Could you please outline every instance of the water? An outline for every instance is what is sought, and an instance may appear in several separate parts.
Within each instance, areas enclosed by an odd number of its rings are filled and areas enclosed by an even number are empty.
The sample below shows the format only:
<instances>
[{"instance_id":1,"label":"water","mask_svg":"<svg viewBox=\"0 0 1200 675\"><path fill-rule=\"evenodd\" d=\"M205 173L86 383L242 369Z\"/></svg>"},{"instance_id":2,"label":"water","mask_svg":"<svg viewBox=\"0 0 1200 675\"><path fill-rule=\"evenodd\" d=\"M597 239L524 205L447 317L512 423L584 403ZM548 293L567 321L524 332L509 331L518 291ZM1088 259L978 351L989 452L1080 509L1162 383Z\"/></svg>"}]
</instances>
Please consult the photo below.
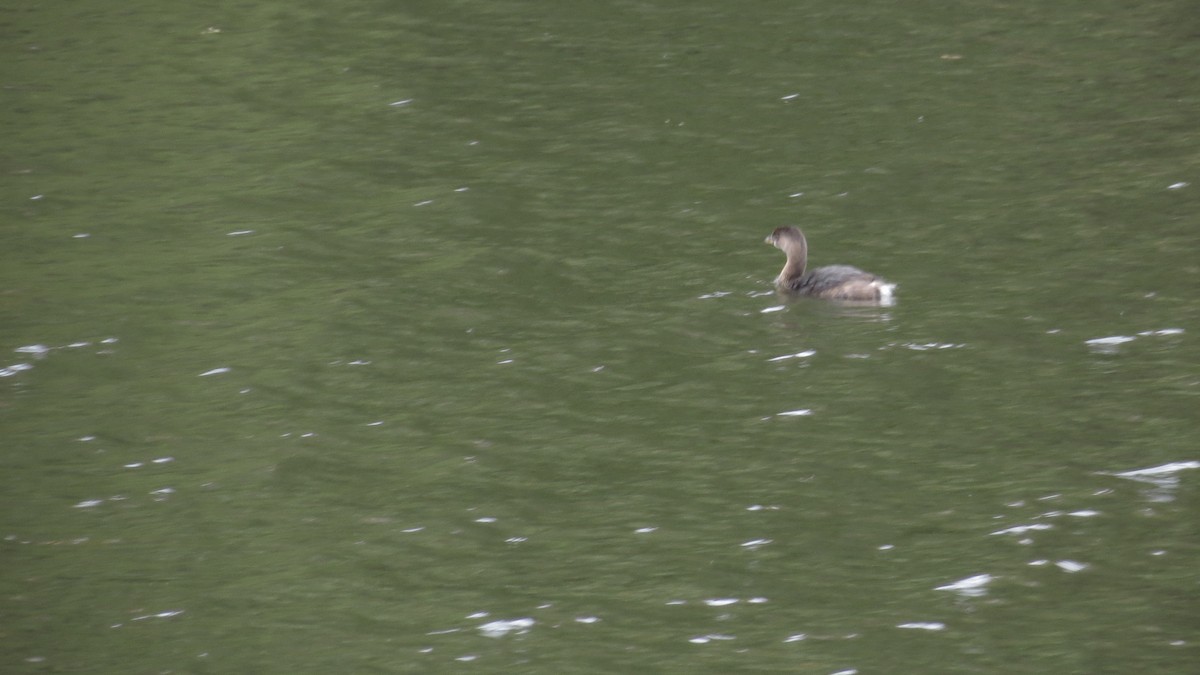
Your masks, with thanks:
<instances>
[{"instance_id":1,"label":"water","mask_svg":"<svg viewBox=\"0 0 1200 675\"><path fill-rule=\"evenodd\" d=\"M1181 2L969 6L758 3L460 3L124 4L119 11L24 3L5 12L3 233L0 428L3 671L8 672L1191 672L1197 659L1198 315L1195 19ZM806 228L815 264L852 263L900 283L897 307L855 308L779 300L769 288L783 257L761 239L783 222Z\"/></svg>"}]
</instances>

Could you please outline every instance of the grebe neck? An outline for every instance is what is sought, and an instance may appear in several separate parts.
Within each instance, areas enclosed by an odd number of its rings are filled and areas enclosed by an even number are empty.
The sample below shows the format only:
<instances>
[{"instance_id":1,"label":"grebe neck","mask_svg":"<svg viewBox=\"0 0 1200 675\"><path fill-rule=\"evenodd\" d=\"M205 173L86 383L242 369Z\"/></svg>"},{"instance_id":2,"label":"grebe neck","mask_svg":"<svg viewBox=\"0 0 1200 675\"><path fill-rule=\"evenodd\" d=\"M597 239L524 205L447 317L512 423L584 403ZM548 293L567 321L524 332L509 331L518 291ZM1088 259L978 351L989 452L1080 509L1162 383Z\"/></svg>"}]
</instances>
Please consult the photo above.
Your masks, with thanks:
<instances>
[{"instance_id":1,"label":"grebe neck","mask_svg":"<svg viewBox=\"0 0 1200 675\"><path fill-rule=\"evenodd\" d=\"M779 276L780 281L788 281L802 277L806 271L807 263L807 243L806 238L802 232L794 227L791 231L777 238L776 245L786 253L787 260Z\"/></svg>"}]
</instances>

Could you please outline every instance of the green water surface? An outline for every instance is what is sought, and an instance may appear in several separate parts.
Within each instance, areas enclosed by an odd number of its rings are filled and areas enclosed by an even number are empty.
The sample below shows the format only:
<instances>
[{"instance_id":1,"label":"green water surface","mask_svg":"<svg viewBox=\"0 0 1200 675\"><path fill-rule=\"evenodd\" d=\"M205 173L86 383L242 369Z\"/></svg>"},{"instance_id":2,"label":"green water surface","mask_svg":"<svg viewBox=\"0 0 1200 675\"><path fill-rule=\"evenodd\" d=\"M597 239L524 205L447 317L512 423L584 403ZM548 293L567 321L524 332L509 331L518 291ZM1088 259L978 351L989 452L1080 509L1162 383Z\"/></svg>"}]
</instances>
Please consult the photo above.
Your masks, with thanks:
<instances>
[{"instance_id":1,"label":"green water surface","mask_svg":"<svg viewBox=\"0 0 1200 675\"><path fill-rule=\"evenodd\" d=\"M1200 16L1191 2L690 2L410 1L157 3L135 0L119 4L18 2L0 8L0 376L0 672L101 673L736 673L1192 673L1200 659L1200 347ZM853 263L900 283L896 307L847 307L778 298L770 286L783 257L761 239L786 222L806 228L815 264Z\"/></svg>"}]
</instances>

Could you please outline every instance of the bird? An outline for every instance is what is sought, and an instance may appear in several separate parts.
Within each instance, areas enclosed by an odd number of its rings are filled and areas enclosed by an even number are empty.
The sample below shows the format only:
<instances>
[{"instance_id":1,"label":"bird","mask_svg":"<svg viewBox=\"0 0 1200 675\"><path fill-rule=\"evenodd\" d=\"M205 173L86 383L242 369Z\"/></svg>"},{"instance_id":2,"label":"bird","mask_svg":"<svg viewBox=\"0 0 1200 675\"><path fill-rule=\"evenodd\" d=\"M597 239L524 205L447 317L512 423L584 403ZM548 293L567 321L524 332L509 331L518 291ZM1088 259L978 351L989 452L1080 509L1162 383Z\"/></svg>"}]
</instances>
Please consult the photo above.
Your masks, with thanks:
<instances>
[{"instance_id":1,"label":"bird","mask_svg":"<svg viewBox=\"0 0 1200 675\"><path fill-rule=\"evenodd\" d=\"M788 260L773 284L781 293L839 301L864 302L883 305L893 304L896 284L888 282L880 277L852 266L844 265L823 266L806 272L808 247L805 235L797 226L783 226L775 229L764 241L785 252Z\"/></svg>"}]
</instances>

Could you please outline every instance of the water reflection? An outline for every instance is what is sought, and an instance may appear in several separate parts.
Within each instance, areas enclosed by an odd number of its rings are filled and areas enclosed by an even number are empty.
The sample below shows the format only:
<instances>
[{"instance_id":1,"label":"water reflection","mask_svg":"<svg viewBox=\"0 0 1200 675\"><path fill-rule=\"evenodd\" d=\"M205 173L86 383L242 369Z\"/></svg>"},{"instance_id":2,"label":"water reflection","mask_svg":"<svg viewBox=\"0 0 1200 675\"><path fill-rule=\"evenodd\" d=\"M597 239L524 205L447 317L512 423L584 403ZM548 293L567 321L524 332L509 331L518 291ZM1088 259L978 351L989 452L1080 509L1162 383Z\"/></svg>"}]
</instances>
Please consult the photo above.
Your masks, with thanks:
<instances>
[{"instance_id":1,"label":"water reflection","mask_svg":"<svg viewBox=\"0 0 1200 675\"><path fill-rule=\"evenodd\" d=\"M66 350L75 350L92 346L92 340L80 340L58 347L52 347L42 344L34 344L15 347L14 353L31 355L35 360L45 359L55 351ZM0 368L0 378L7 378L33 369L33 364L26 362L19 362ZM102 345L112 345L119 342L118 338L112 337L99 339L98 343ZM112 354L112 348L106 347L98 350L96 354Z\"/></svg>"},{"instance_id":2,"label":"water reflection","mask_svg":"<svg viewBox=\"0 0 1200 675\"><path fill-rule=\"evenodd\" d=\"M1189 470L1200 469L1200 461L1178 461L1158 466L1110 474L1118 477L1128 479L1153 486L1144 492L1149 500L1155 502L1168 502L1173 501L1180 484L1180 473Z\"/></svg>"},{"instance_id":3,"label":"water reflection","mask_svg":"<svg viewBox=\"0 0 1200 675\"><path fill-rule=\"evenodd\" d=\"M492 638L499 638L509 634L522 635L528 633L531 628L535 625L536 621L531 618L526 617L517 619L505 620L496 620L478 626L478 629L484 636Z\"/></svg>"},{"instance_id":4,"label":"water reflection","mask_svg":"<svg viewBox=\"0 0 1200 675\"><path fill-rule=\"evenodd\" d=\"M1104 354L1117 354L1120 346L1135 341L1138 337L1171 336L1184 334L1184 330L1179 328L1160 329L1143 331L1136 334L1136 336L1118 335L1089 339L1084 342L1093 352Z\"/></svg>"},{"instance_id":5,"label":"water reflection","mask_svg":"<svg viewBox=\"0 0 1200 675\"><path fill-rule=\"evenodd\" d=\"M958 594L963 597L983 597L987 592L987 586L996 579L991 574L977 574L952 583L941 586L937 586L934 590L940 590L951 591Z\"/></svg>"}]
</instances>

